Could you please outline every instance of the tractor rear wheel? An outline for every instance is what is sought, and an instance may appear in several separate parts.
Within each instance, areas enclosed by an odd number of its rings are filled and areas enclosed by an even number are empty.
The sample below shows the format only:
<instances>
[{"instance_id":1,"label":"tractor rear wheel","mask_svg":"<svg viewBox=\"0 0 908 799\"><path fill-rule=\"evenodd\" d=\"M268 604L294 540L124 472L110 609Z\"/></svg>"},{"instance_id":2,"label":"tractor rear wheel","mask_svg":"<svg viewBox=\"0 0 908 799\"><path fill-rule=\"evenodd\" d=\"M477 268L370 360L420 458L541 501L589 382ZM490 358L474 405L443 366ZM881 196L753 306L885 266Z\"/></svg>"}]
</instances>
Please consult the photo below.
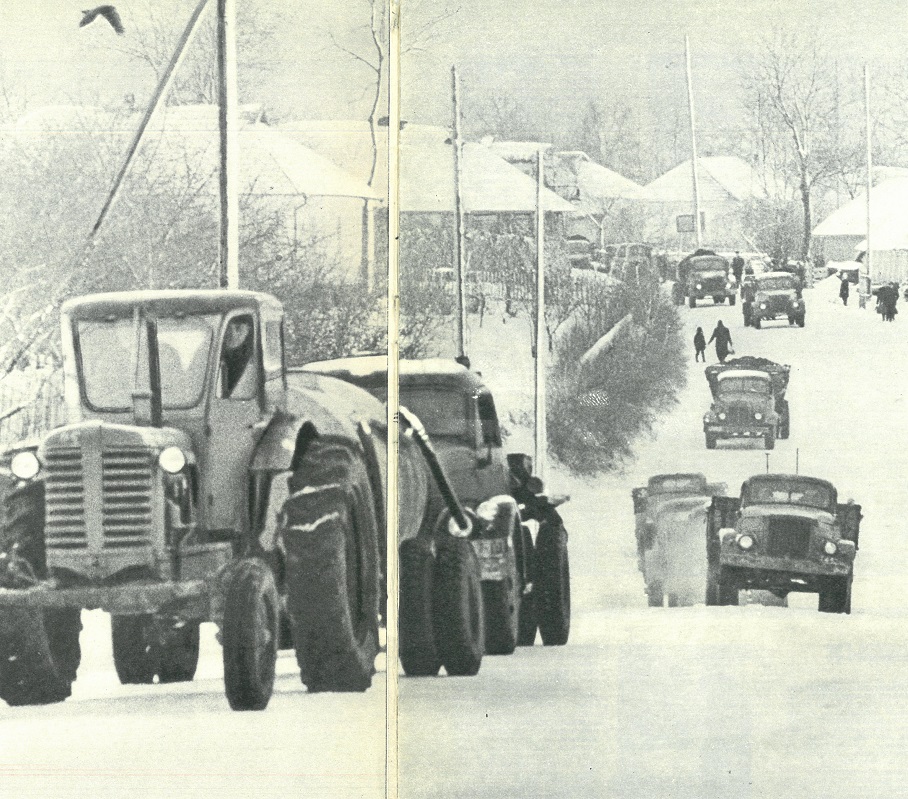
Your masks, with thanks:
<instances>
[{"instance_id":1,"label":"tractor rear wheel","mask_svg":"<svg viewBox=\"0 0 908 799\"><path fill-rule=\"evenodd\" d=\"M289 479L290 495L281 512L282 525L281 534L287 556L287 603L302 680L310 692L333 691L363 691L370 688L378 646L379 582L378 555L378 526L374 500L366 470L357 453L342 446L329 444L321 446L317 440L311 444L294 475Z\"/></svg>"},{"instance_id":2,"label":"tractor rear wheel","mask_svg":"<svg viewBox=\"0 0 908 799\"><path fill-rule=\"evenodd\" d=\"M430 541L421 537L405 541L400 548L399 572L400 588L399 632L400 636L399 655L404 671L408 676L435 676L442 665L435 640L433 592L434 585L435 557Z\"/></svg>"},{"instance_id":3,"label":"tractor rear wheel","mask_svg":"<svg viewBox=\"0 0 908 799\"><path fill-rule=\"evenodd\" d=\"M484 614L479 563L472 545L468 540L460 538L449 538L440 542L436 567L434 597L436 640L442 662L449 676L474 676L480 669L484 648Z\"/></svg>"},{"instance_id":4,"label":"tractor rear wheel","mask_svg":"<svg viewBox=\"0 0 908 799\"><path fill-rule=\"evenodd\" d=\"M226 581L222 636L225 692L230 706L233 710L263 710L270 700L275 679L279 632L280 601L273 573L267 564L256 558L244 558L232 571Z\"/></svg>"},{"instance_id":5,"label":"tractor rear wheel","mask_svg":"<svg viewBox=\"0 0 908 799\"><path fill-rule=\"evenodd\" d=\"M544 645L563 645L567 643L570 627L570 579L567 540L567 532L559 516L552 511L552 517L541 523L536 544L536 604L537 620Z\"/></svg>"}]
</instances>

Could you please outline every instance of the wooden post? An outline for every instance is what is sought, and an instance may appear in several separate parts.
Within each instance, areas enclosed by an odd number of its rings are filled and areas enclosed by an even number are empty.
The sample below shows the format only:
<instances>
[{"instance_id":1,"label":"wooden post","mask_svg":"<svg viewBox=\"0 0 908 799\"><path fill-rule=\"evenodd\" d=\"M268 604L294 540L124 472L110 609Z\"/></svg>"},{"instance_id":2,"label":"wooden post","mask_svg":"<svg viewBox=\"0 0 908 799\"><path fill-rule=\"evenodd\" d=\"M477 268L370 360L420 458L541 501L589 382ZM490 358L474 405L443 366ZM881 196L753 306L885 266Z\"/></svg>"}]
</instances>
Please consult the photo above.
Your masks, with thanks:
<instances>
[{"instance_id":1,"label":"wooden post","mask_svg":"<svg viewBox=\"0 0 908 799\"><path fill-rule=\"evenodd\" d=\"M457 344L458 358L462 359L466 358L466 318L465 261L465 221L462 194L462 144L460 124L459 91L459 83L456 66L451 66L453 113L453 127L454 137L453 141L455 178L455 273L457 313Z\"/></svg>"},{"instance_id":2,"label":"wooden post","mask_svg":"<svg viewBox=\"0 0 908 799\"><path fill-rule=\"evenodd\" d=\"M689 37L685 36L686 75L689 109L691 140L691 154L693 197L695 232L697 249L702 243L701 218L698 175L695 112L689 44Z\"/></svg>"},{"instance_id":3,"label":"wooden post","mask_svg":"<svg viewBox=\"0 0 908 799\"><path fill-rule=\"evenodd\" d=\"M543 205L544 171L544 153L541 146L537 152L536 231L537 277L536 285L535 368L535 445L534 450L535 474L544 480L547 448L546 421L546 382L547 346L545 324L544 226L545 216Z\"/></svg>"},{"instance_id":4,"label":"wooden post","mask_svg":"<svg viewBox=\"0 0 908 799\"><path fill-rule=\"evenodd\" d=\"M238 150L238 136L236 50L236 17L235 0L217 0L218 117L219 121L220 166L219 177L220 209L220 243L219 250L220 272L220 288L239 289L238 248L239 243Z\"/></svg>"},{"instance_id":5,"label":"wooden post","mask_svg":"<svg viewBox=\"0 0 908 799\"><path fill-rule=\"evenodd\" d=\"M872 285L871 216L872 166L872 148L870 102L870 86L869 67L865 63L864 70L866 161L866 248L864 262L864 285L859 295L859 304L864 308L871 297Z\"/></svg>"}]
</instances>

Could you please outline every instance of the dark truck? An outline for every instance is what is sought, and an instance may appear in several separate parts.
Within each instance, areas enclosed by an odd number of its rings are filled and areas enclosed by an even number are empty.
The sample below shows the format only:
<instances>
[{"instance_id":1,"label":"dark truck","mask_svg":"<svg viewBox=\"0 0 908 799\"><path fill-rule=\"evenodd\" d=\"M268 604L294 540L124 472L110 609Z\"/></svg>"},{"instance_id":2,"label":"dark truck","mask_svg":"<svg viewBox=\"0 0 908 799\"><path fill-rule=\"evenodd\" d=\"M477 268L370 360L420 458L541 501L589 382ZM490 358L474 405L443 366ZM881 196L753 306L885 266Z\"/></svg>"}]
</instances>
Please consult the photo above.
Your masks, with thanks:
<instances>
[{"instance_id":1,"label":"dark truck","mask_svg":"<svg viewBox=\"0 0 908 799\"><path fill-rule=\"evenodd\" d=\"M805 326L806 307L801 294L800 281L797 275L786 272L775 271L758 275L742 287L742 308L744 324L760 329L763 322L779 319L787 320L789 325Z\"/></svg>"},{"instance_id":2,"label":"dark truck","mask_svg":"<svg viewBox=\"0 0 908 799\"><path fill-rule=\"evenodd\" d=\"M687 606L702 602L707 566L701 547L707 512L715 495L725 495L725 484L712 484L700 473L659 474L650 478L647 485L632 490L635 519L635 534L639 569L643 575L649 607L663 607L666 597L669 607Z\"/></svg>"},{"instance_id":3,"label":"dark truck","mask_svg":"<svg viewBox=\"0 0 908 799\"><path fill-rule=\"evenodd\" d=\"M329 377L291 372L285 367L283 308L273 296L245 291L149 291L93 295L65 303L61 311L65 396L71 422L7 453L11 477L0 544L0 696L11 705L43 704L67 698L80 661L80 609L103 609L112 614L113 660L122 683L181 682L193 679L199 652L199 624L211 620L220 626L226 695L233 709L264 709L272 693L277 648L295 648L303 682L313 691L364 691L371 683L378 646L380 554L385 529L387 424L385 407L365 391Z\"/></svg>"},{"instance_id":4,"label":"dark truck","mask_svg":"<svg viewBox=\"0 0 908 799\"><path fill-rule=\"evenodd\" d=\"M706 601L707 605L737 605L741 589L763 589L783 598L791 592L815 592L819 594L819 612L850 613L853 570L862 515L860 506L851 502L838 504L836 488L828 481L806 476L782 474L765 474L749 478L742 484L740 497L715 497L709 513L707 533L708 575Z\"/></svg>"},{"instance_id":5,"label":"dark truck","mask_svg":"<svg viewBox=\"0 0 908 799\"><path fill-rule=\"evenodd\" d=\"M556 508L567 498L546 496L540 480L532 474L532 459L522 454L505 455L493 397L477 373L446 359L400 360L399 379L401 413L409 412L421 422L438 453L438 459L455 492L471 514L485 524L469 537L481 565L486 654L511 654L517 645L533 645L538 630L545 645L565 645L570 628L570 588L566 530ZM434 673L438 670L429 647L426 587L437 545L438 525L427 524L416 538L400 541L400 648L402 665L408 674ZM352 358L308 364L305 368L351 381L386 401L387 368L385 358ZM528 521L536 522L538 529L534 542Z\"/></svg>"},{"instance_id":6,"label":"dark truck","mask_svg":"<svg viewBox=\"0 0 908 799\"><path fill-rule=\"evenodd\" d=\"M791 366L778 364L764 358L743 356L721 364L706 366L705 373L714 400L703 419L706 449L714 449L718 439L738 438L763 439L765 450L774 449L776 439L788 439L790 432L790 410L785 396Z\"/></svg>"},{"instance_id":7,"label":"dark truck","mask_svg":"<svg viewBox=\"0 0 908 799\"><path fill-rule=\"evenodd\" d=\"M684 259L677 265L677 279L673 289L673 297L676 305L682 305L686 296L690 308L696 307L697 300L702 300L710 296L717 305L728 299L729 305L735 305L736 300L737 286L730 272L730 264L725 258L708 249L699 249Z\"/></svg>"}]
</instances>

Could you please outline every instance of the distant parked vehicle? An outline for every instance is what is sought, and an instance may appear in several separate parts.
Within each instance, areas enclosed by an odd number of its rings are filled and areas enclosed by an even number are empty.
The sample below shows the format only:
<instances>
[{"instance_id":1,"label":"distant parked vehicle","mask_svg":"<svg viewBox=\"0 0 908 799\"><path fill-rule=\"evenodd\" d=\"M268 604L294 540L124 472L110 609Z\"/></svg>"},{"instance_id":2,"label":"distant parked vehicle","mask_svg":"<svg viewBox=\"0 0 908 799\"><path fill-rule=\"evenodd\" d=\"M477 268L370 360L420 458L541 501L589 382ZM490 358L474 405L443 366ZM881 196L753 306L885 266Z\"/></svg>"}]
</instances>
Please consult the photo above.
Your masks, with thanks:
<instances>
[{"instance_id":1,"label":"distant parked vehicle","mask_svg":"<svg viewBox=\"0 0 908 799\"><path fill-rule=\"evenodd\" d=\"M565 242L569 263L572 268L585 269L592 269L592 244L586 237L579 235L567 236Z\"/></svg>"},{"instance_id":2,"label":"distant parked vehicle","mask_svg":"<svg viewBox=\"0 0 908 799\"><path fill-rule=\"evenodd\" d=\"M645 270L651 269L653 261L653 249L651 245L635 243L618 244L611 270L611 274L627 283L638 283L641 267Z\"/></svg>"}]
</instances>

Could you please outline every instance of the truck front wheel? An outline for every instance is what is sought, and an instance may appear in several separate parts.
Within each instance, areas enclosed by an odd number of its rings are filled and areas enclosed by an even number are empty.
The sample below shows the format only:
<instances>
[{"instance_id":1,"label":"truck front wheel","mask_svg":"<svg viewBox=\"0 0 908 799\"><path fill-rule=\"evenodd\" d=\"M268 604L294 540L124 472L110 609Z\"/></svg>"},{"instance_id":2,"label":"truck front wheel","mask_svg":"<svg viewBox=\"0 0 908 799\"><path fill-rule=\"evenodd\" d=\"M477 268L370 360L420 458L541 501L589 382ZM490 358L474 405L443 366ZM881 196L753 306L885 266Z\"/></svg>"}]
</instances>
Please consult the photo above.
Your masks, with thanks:
<instances>
[{"instance_id":1,"label":"truck front wheel","mask_svg":"<svg viewBox=\"0 0 908 799\"><path fill-rule=\"evenodd\" d=\"M517 645L520 601L519 591L514 576L510 573L503 581L482 580L483 601L485 616L485 653L491 655L508 655L513 653Z\"/></svg>"},{"instance_id":2,"label":"truck front wheel","mask_svg":"<svg viewBox=\"0 0 908 799\"><path fill-rule=\"evenodd\" d=\"M851 577L826 577L820 587L818 605L819 612L845 614L850 614L851 608Z\"/></svg>"},{"instance_id":3,"label":"truck front wheel","mask_svg":"<svg viewBox=\"0 0 908 799\"><path fill-rule=\"evenodd\" d=\"M407 676L433 676L438 673L441 663L435 641L433 596L435 560L430 541L422 538L415 538L404 542L400 548L399 572L400 578L400 615L399 619L400 647L399 658Z\"/></svg>"},{"instance_id":4,"label":"truck front wheel","mask_svg":"<svg viewBox=\"0 0 908 799\"><path fill-rule=\"evenodd\" d=\"M570 627L570 579L567 542L567 533L559 516L552 511L552 517L541 523L536 544L536 611L540 634L544 645L563 645L567 643Z\"/></svg>"},{"instance_id":5,"label":"truck front wheel","mask_svg":"<svg viewBox=\"0 0 908 799\"><path fill-rule=\"evenodd\" d=\"M688 299L688 303L690 308L692 309L696 307L696 299L695 297L691 295Z\"/></svg>"},{"instance_id":6,"label":"truck front wheel","mask_svg":"<svg viewBox=\"0 0 908 799\"><path fill-rule=\"evenodd\" d=\"M272 695L275 678L279 631L280 600L273 573L267 564L255 558L246 558L239 562L226 581L222 637L225 692L230 706L233 710L264 710Z\"/></svg>"},{"instance_id":7,"label":"truck front wheel","mask_svg":"<svg viewBox=\"0 0 908 799\"><path fill-rule=\"evenodd\" d=\"M289 479L290 495L281 512L281 534L287 556L286 564L287 602L302 680L310 692L333 691L364 691L370 687L378 648L379 581L378 566L378 532L372 491L364 465L346 447L311 444L295 475Z\"/></svg>"},{"instance_id":8,"label":"truck front wheel","mask_svg":"<svg viewBox=\"0 0 908 799\"><path fill-rule=\"evenodd\" d=\"M774 430L770 430L764 434L764 450L773 450L775 446L776 435Z\"/></svg>"},{"instance_id":9,"label":"truck front wheel","mask_svg":"<svg viewBox=\"0 0 908 799\"><path fill-rule=\"evenodd\" d=\"M731 306L735 306L736 304L736 296L735 294L731 294L728 298L730 307Z\"/></svg>"},{"instance_id":10,"label":"truck front wheel","mask_svg":"<svg viewBox=\"0 0 908 799\"><path fill-rule=\"evenodd\" d=\"M518 635L517 646L534 646L538 627L535 609L535 590L533 586L535 578L535 550L530 530L525 524L521 524L520 547L519 561L522 557L524 565L524 579L522 583L522 595L519 607Z\"/></svg>"},{"instance_id":11,"label":"truck front wheel","mask_svg":"<svg viewBox=\"0 0 908 799\"><path fill-rule=\"evenodd\" d=\"M484 614L479 563L472 545L467 539L451 538L440 542L436 567L434 596L436 640L442 662L449 676L472 676L478 673L484 649Z\"/></svg>"},{"instance_id":12,"label":"truck front wheel","mask_svg":"<svg viewBox=\"0 0 908 799\"><path fill-rule=\"evenodd\" d=\"M737 606L739 603L739 589L734 581L725 569L719 569L717 588L717 604L721 606Z\"/></svg>"}]
</instances>

